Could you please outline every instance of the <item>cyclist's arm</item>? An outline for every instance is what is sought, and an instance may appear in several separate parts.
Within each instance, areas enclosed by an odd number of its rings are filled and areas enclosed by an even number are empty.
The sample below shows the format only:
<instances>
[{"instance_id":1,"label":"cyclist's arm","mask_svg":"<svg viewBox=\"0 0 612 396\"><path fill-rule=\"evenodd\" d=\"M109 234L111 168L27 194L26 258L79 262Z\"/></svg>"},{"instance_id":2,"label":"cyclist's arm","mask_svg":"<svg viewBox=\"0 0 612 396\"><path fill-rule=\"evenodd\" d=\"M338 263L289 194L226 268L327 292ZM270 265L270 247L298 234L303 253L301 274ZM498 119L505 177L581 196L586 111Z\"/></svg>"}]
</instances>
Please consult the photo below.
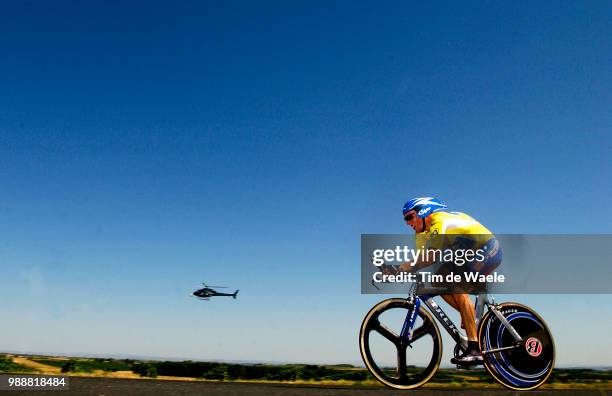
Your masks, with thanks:
<instances>
[{"instance_id":1,"label":"cyclist's arm","mask_svg":"<svg viewBox=\"0 0 612 396\"><path fill-rule=\"evenodd\" d=\"M399 271L415 272L423 268L433 265L436 260L437 253L444 245L444 236L441 222L431 223L430 233L428 234L421 233L416 235L416 247L420 252L415 259L416 260L409 261L399 266Z\"/></svg>"},{"instance_id":2,"label":"cyclist's arm","mask_svg":"<svg viewBox=\"0 0 612 396\"><path fill-rule=\"evenodd\" d=\"M409 272L415 272L422 268L427 267L435 263L433 259L436 255L432 254L432 255L426 254L428 255L421 255L414 261L408 261L404 263L399 266L399 270Z\"/></svg>"}]
</instances>

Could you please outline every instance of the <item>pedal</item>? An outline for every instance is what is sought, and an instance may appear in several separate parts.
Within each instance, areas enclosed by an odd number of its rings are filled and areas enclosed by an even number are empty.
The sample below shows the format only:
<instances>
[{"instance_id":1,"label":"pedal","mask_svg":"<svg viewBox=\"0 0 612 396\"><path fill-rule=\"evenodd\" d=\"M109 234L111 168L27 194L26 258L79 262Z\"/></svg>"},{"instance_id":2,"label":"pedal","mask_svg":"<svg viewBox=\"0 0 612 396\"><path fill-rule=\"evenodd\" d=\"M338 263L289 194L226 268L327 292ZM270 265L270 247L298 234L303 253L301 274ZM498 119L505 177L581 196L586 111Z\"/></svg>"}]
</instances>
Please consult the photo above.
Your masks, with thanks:
<instances>
[{"instance_id":1,"label":"pedal","mask_svg":"<svg viewBox=\"0 0 612 396\"><path fill-rule=\"evenodd\" d=\"M456 368L459 370L472 370L478 368L479 366L483 366L484 362L482 361L478 362L474 362L471 364L458 364L453 361L452 362L453 358L451 361L451 363L455 364Z\"/></svg>"},{"instance_id":2,"label":"pedal","mask_svg":"<svg viewBox=\"0 0 612 396\"><path fill-rule=\"evenodd\" d=\"M478 364L474 364L474 365L467 366L461 365L456 365L456 369L459 370L473 370L477 368L478 368L479 365Z\"/></svg>"}]
</instances>

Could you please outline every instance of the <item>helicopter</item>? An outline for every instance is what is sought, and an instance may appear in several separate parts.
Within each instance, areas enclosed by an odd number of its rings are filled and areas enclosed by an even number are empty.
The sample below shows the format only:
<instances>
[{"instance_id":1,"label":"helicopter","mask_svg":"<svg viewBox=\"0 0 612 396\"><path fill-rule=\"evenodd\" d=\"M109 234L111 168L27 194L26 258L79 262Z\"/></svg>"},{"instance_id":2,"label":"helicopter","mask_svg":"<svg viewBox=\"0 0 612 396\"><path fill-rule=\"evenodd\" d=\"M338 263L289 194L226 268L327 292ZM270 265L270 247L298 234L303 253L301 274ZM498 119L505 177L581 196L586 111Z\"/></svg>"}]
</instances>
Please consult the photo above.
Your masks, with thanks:
<instances>
[{"instance_id":1,"label":"helicopter","mask_svg":"<svg viewBox=\"0 0 612 396\"><path fill-rule=\"evenodd\" d=\"M200 299L204 300L208 300L212 297L217 296L232 296L235 300L237 295L239 291L238 289L233 293L220 293L212 288L227 288L223 286L211 286L207 285L202 281L203 288L197 290L192 293L192 296L198 297Z\"/></svg>"}]
</instances>

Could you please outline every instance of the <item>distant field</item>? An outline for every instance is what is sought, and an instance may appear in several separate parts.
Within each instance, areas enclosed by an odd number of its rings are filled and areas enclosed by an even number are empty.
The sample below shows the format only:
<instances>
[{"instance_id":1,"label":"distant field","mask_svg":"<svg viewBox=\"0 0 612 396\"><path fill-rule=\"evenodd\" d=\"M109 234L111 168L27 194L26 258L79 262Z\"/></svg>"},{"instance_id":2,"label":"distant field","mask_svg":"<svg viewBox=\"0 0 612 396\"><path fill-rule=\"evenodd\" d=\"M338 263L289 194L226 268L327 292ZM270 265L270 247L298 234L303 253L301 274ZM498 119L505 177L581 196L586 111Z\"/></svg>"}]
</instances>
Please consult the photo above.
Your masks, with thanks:
<instances>
[{"instance_id":1,"label":"distant field","mask_svg":"<svg viewBox=\"0 0 612 396\"><path fill-rule=\"evenodd\" d=\"M13 373L34 373L37 371L34 369L14 362L12 358L4 356L0 356L0 373L8 372Z\"/></svg>"},{"instance_id":2,"label":"distant field","mask_svg":"<svg viewBox=\"0 0 612 396\"><path fill-rule=\"evenodd\" d=\"M72 358L65 357L0 355L0 372L54 374L65 373L71 375L78 375L123 378L143 378L176 379L199 381L211 380L216 381L241 382L249 381L287 383L305 383L327 385L364 386L381 386L365 369L346 364L334 365L307 365L299 364L277 365L253 364L233 364L213 362L183 361L144 361L128 359ZM572 369L555 369L545 387L555 389L612 389L612 370ZM498 386L483 369L470 370L440 369L426 386L436 388L485 388Z\"/></svg>"},{"instance_id":3,"label":"distant field","mask_svg":"<svg viewBox=\"0 0 612 396\"><path fill-rule=\"evenodd\" d=\"M35 358L31 358L30 360L43 364L56 367L62 368L69 364L73 364L73 367L66 371L75 372L83 372L87 373L99 370L110 372L121 371L132 371L132 364L120 360L106 359L89 359L77 358L69 359Z\"/></svg>"}]
</instances>

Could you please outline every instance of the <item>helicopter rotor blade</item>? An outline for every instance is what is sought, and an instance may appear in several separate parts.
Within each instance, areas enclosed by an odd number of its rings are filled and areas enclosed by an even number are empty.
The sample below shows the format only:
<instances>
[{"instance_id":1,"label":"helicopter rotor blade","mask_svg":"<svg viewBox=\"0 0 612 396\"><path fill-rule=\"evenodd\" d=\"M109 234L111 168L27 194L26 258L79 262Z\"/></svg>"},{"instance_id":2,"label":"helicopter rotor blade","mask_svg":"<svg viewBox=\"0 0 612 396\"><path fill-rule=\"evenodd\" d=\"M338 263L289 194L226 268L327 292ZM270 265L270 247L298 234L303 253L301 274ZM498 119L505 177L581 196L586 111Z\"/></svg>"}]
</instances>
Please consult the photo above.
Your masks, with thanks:
<instances>
[{"instance_id":1,"label":"helicopter rotor blade","mask_svg":"<svg viewBox=\"0 0 612 396\"><path fill-rule=\"evenodd\" d=\"M206 286L204 287L213 288L226 288L228 287L222 286L220 286L208 285L203 282L202 281L202 285Z\"/></svg>"}]
</instances>

